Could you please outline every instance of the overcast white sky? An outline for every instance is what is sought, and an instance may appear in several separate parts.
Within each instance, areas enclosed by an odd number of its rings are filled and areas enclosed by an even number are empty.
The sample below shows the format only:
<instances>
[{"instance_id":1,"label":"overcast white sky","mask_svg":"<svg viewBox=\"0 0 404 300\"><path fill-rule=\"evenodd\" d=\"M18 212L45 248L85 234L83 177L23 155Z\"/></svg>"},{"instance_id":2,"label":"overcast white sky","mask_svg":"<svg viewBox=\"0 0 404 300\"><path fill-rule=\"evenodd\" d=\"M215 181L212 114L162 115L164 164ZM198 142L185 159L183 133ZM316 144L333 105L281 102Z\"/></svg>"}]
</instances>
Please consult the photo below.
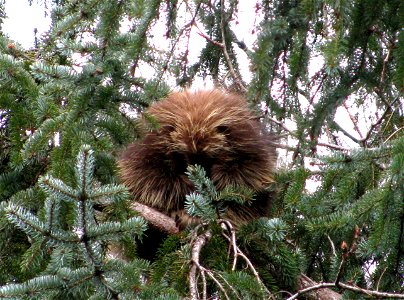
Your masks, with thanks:
<instances>
[{"instance_id":1,"label":"overcast white sky","mask_svg":"<svg viewBox=\"0 0 404 300\"><path fill-rule=\"evenodd\" d=\"M3 32L7 34L13 40L21 44L24 48L28 49L34 47L34 28L38 29L38 37L48 29L50 25L50 18L45 16L45 8L38 4L36 0L34 0L32 6L29 7L28 0L7 0L5 5L7 17L4 21L3 26ZM254 21L253 17L245 19L245 13L243 19L244 26L236 26L235 31L239 38L244 40L249 47L251 47L253 42L256 37L251 33ZM356 136L356 132L354 131L351 123L346 111L339 109L336 119L344 128ZM255 2L244 1L240 1L240 12L245 11L251 11L251 5ZM245 64L244 68L248 69L248 60L246 59L239 62ZM204 39L196 35L195 39Z\"/></svg>"},{"instance_id":2,"label":"overcast white sky","mask_svg":"<svg viewBox=\"0 0 404 300\"><path fill-rule=\"evenodd\" d=\"M3 26L3 30L10 38L19 43L26 49L32 48L34 45L34 28L38 28L38 37L50 27L50 17L45 18L45 11L43 6L37 4L37 0L33 1L32 7L28 5L28 0L7 0L5 6L7 17L4 21Z\"/></svg>"}]
</instances>

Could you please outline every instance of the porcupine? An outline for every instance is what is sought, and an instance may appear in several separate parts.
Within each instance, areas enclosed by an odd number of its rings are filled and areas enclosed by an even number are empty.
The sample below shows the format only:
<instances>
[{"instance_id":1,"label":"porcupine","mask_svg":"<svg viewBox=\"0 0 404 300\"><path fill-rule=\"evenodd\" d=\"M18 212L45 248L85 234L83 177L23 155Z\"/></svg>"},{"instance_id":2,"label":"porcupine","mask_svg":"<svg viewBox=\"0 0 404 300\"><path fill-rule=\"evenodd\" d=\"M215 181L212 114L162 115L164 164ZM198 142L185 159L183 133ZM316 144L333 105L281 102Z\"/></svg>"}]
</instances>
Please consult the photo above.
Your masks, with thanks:
<instances>
[{"instance_id":1,"label":"porcupine","mask_svg":"<svg viewBox=\"0 0 404 300\"><path fill-rule=\"evenodd\" d=\"M174 92L165 99L151 105L146 112L158 123L158 128L151 131L141 140L128 146L119 159L121 178L133 195L133 199L168 215L174 216L182 227L192 220L184 211L184 203L187 195L195 189L185 173L187 166L197 164L202 166L218 191L228 186L246 186L255 192L256 198L251 205L240 205L230 201L223 217L237 225L267 215L271 200L265 188L272 182L276 159L276 153L273 136L267 132L242 97L217 90L212 91L184 92Z\"/></svg>"}]
</instances>

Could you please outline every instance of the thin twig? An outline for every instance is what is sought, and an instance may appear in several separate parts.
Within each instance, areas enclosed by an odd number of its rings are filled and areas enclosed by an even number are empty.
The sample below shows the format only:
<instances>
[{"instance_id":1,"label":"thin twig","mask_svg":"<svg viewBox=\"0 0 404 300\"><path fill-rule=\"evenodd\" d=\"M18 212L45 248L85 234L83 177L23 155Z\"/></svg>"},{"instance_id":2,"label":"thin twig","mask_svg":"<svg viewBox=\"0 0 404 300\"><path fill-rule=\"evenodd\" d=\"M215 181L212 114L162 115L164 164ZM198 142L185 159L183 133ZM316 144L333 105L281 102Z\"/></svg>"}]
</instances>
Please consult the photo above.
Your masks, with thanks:
<instances>
[{"instance_id":1,"label":"thin twig","mask_svg":"<svg viewBox=\"0 0 404 300\"><path fill-rule=\"evenodd\" d=\"M242 299L238 296L239 294L236 290L228 281L228 280L219 273L216 272L216 275L221 278L222 281L227 284L227 285L232 291L236 296L237 294L237 299Z\"/></svg>"},{"instance_id":2,"label":"thin twig","mask_svg":"<svg viewBox=\"0 0 404 300\"><path fill-rule=\"evenodd\" d=\"M230 236L229 236L223 232L222 233L223 236L231 243L234 250L234 256L237 257L239 256L244 259L244 260L247 264L249 268L253 273L257 281L270 298L274 298L270 292L266 287L262 281L258 273L253 265L249 259L240 249L237 245L235 239L235 233L233 228L232 227L231 223L225 220L221 220L219 221L221 224L225 224L226 229L227 229L230 234ZM235 260L233 261L236 261L236 257Z\"/></svg>"},{"instance_id":3,"label":"thin twig","mask_svg":"<svg viewBox=\"0 0 404 300\"><path fill-rule=\"evenodd\" d=\"M277 143L272 143L272 145L276 148L284 149L290 151L296 151L296 148L288 145Z\"/></svg>"},{"instance_id":4,"label":"thin twig","mask_svg":"<svg viewBox=\"0 0 404 300\"><path fill-rule=\"evenodd\" d=\"M329 235L327 235L327 237L330 243L332 250L333 256L336 257L337 257L337 255L334 243Z\"/></svg>"},{"instance_id":5,"label":"thin twig","mask_svg":"<svg viewBox=\"0 0 404 300\"><path fill-rule=\"evenodd\" d=\"M222 285L215 277L211 271L201 266L200 265L201 270L207 273L208 275L216 284L223 293L226 299L230 300L230 298L227 293L223 286Z\"/></svg>"},{"instance_id":6,"label":"thin twig","mask_svg":"<svg viewBox=\"0 0 404 300\"><path fill-rule=\"evenodd\" d=\"M389 298L404 299L404 294L392 293L386 292L382 292L371 290L365 289L355 286L343 283L339 283L339 287L349 290L353 291L372 296L385 298Z\"/></svg>"},{"instance_id":7,"label":"thin twig","mask_svg":"<svg viewBox=\"0 0 404 300\"><path fill-rule=\"evenodd\" d=\"M333 121L333 125L346 136L356 143L360 144L360 140L356 138L353 136L338 124L337 122Z\"/></svg>"},{"instance_id":8,"label":"thin twig","mask_svg":"<svg viewBox=\"0 0 404 300\"><path fill-rule=\"evenodd\" d=\"M288 128L284 123L273 118L268 116L265 116L265 120L266 119L278 125L286 131L290 133L292 136L297 137L294 131Z\"/></svg>"},{"instance_id":9,"label":"thin twig","mask_svg":"<svg viewBox=\"0 0 404 300\"><path fill-rule=\"evenodd\" d=\"M320 142L317 143L318 146L326 147L336 150L345 151L349 151L352 149L344 147L339 145L326 143Z\"/></svg>"},{"instance_id":10,"label":"thin twig","mask_svg":"<svg viewBox=\"0 0 404 300\"><path fill-rule=\"evenodd\" d=\"M222 37L223 51L224 56L229 68L229 70L235 82L243 92L247 92L247 88L243 85L235 71L229 55L227 51L227 48L225 38L225 30L224 9L224 0L221 0L221 20L220 24Z\"/></svg>"},{"instance_id":11,"label":"thin twig","mask_svg":"<svg viewBox=\"0 0 404 300\"><path fill-rule=\"evenodd\" d=\"M385 267L378 280L376 288L377 292L379 290L379 286L382 278L383 278L385 271L386 273L387 267Z\"/></svg>"},{"instance_id":12,"label":"thin twig","mask_svg":"<svg viewBox=\"0 0 404 300\"><path fill-rule=\"evenodd\" d=\"M375 123L371 125L371 127L364 138L360 140L360 142L365 143L366 143L368 139L369 139L371 134L376 127L380 125L387 115L391 110L391 106L392 108L394 104L399 98L398 96L397 98L393 100L387 108L382 115Z\"/></svg>"},{"instance_id":13,"label":"thin twig","mask_svg":"<svg viewBox=\"0 0 404 300\"><path fill-rule=\"evenodd\" d=\"M363 139L363 136L359 128L357 120L351 113L347 104L346 105L346 101L344 101L343 104L344 107L349 116L350 119L353 125L356 132L357 132L361 139Z\"/></svg>"},{"instance_id":14,"label":"thin twig","mask_svg":"<svg viewBox=\"0 0 404 300\"><path fill-rule=\"evenodd\" d=\"M200 31L201 32L197 32L197 34L204 38L211 43L223 49L224 48L223 44L219 43L220 42L215 41L205 34Z\"/></svg>"}]
</instances>

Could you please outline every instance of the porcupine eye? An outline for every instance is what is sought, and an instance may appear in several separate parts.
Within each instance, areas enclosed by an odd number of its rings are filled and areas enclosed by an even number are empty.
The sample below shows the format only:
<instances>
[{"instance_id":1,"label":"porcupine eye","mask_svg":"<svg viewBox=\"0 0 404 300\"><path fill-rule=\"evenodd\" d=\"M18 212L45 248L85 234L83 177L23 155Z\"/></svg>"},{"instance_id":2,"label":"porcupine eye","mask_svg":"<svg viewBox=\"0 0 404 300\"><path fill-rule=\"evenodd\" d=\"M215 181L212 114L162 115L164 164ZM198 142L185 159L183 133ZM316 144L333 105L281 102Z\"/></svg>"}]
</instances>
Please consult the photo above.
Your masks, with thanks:
<instances>
[{"instance_id":1,"label":"porcupine eye","mask_svg":"<svg viewBox=\"0 0 404 300\"><path fill-rule=\"evenodd\" d=\"M172 133L170 132L174 131L174 126L170 125L165 125L161 127L161 131L165 133Z\"/></svg>"},{"instance_id":2,"label":"porcupine eye","mask_svg":"<svg viewBox=\"0 0 404 300\"><path fill-rule=\"evenodd\" d=\"M221 125L217 127L217 132L226 135L224 134L228 134L230 130L228 126L222 125Z\"/></svg>"}]
</instances>

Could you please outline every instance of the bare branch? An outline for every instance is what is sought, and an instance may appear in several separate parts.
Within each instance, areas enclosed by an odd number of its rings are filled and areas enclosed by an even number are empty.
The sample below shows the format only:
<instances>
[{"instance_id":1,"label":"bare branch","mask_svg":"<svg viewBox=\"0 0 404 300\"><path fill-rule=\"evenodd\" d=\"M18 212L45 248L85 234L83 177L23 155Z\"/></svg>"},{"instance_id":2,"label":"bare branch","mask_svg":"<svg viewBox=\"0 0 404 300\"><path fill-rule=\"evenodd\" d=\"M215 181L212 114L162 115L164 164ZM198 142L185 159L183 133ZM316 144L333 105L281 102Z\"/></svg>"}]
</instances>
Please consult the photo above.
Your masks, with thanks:
<instances>
[{"instance_id":1,"label":"bare branch","mask_svg":"<svg viewBox=\"0 0 404 300\"><path fill-rule=\"evenodd\" d=\"M368 295L377 297L386 298L404 299L404 294L392 293L386 292L382 292L365 289L355 286L343 283L339 283L339 286L342 288L352 291L357 292Z\"/></svg>"},{"instance_id":2,"label":"bare branch","mask_svg":"<svg viewBox=\"0 0 404 300\"><path fill-rule=\"evenodd\" d=\"M223 53L229 68L229 70L232 76L236 83L242 91L246 92L247 88L244 86L239 77L236 73L235 71L229 55L227 51L227 48L225 38L225 30L224 9L224 0L221 0L221 24L220 22L221 27L222 39L223 49Z\"/></svg>"},{"instance_id":3,"label":"bare branch","mask_svg":"<svg viewBox=\"0 0 404 300\"><path fill-rule=\"evenodd\" d=\"M363 139L363 136L359 128L357 119L352 115L347 104L346 105L346 100L345 102L344 100L343 105L345 109L348 114L351 121L354 126L355 131L357 132L361 139Z\"/></svg>"},{"instance_id":4,"label":"bare branch","mask_svg":"<svg viewBox=\"0 0 404 300\"><path fill-rule=\"evenodd\" d=\"M334 243L329 235L327 233L327 237L330 243L332 250L333 256L336 257L337 257L337 255Z\"/></svg>"},{"instance_id":5,"label":"bare branch","mask_svg":"<svg viewBox=\"0 0 404 300\"><path fill-rule=\"evenodd\" d=\"M349 133L337 123L338 122L333 121L333 125L335 125L339 131L340 131L346 136L356 143L360 144L360 141Z\"/></svg>"},{"instance_id":6,"label":"bare branch","mask_svg":"<svg viewBox=\"0 0 404 300\"><path fill-rule=\"evenodd\" d=\"M136 211L151 224L161 230L169 234L175 234L180 231L176 225L175 220L168 216L156 210L145 205L141 204L137 202L131 202L131 208Z\"/></svg>"},{"instance_id":7,"label":"bare branch","mask_svg":"<svg viewBox=\"0 0 404 300\"><path fill-rule=\"evenodd\" d=\"M273 118L268 116L265 116L265 120L266 119L278 125L293 136L296 137L296 135L293 130L289 129L284 123Z\"/></svg>"},{"instance_id":8,"label":"bare branch","mask_svg":"<svg viewBox=\"0 0 404 300\"><path fill-rule=\"evenodd\" d=\"M199 298L197 278L198 270L201 275L203 283L203 300L207 299L206 285L206 278L205 273L212 279L223 293L226 299L230 299L226 291L222 285L215 277L212 271L209 270L200 265L199 261L200 253L202 248L207 242L211 238L212 234L210 230L208 230L200 235L196 237L192 247L192 252L191 256L192 264L189 275L189 282L191 297L192 300L198 300Z\"/></svg>"},{"instance_id":9,"label":"bare branch","mask_svg":"<svg viewBox=\"0 0 404 300\"><path fill-rule=\"evenodd\" d=\"M197 34L204 38L211 43L223 49L224 48L223 44L219 43L220 42L215 41L205 34L203 32L199 31L198 33L197 31Z\"/></svg>"},{"instance_id":10,"label":"bare branch","mask_svg":"<svg viewBox=\"0 0 404 300\"><path fill-rule=\"evenodd\" d=\"M320 283L306 288L301 290L299 290L299 292L288 298L286 299L288 300L292 300L296 299L301 295L309 292L312 291L326 288L335 287L335 284L333 283ZM335 298L328 298L327 299L332 300L336 300L341 298L341 295L340 295L336 293L335 292L336 296ZM320 297L317 299L323 299L325 300L326 298L322 298Z\"/></svg>"},{"instance_id":11,"label":"bare branch","mask_svg":"<svg viewBox=\"0 0 404 300\"><path fill-rule=\"evenodd\" d=\"M359 141L365 144L369 138L370 138L371 134L376 127L380 125L387 115L391 110L391 108L394 104L399 98L398 96L397 98L392 101L391 103L386 109L382 115L375 123L371 125L371 127L364 138Z\"/></svg>"},{"instance_id":12,"label":"bare branch","mask_svg":"<svg viewBox=\"0 0 404 300\"><path fill-rule=\"evenodd\" d=\"M316 144L319 146L321 146L330 148L336 150L344 151L348 151L352 149L348 148L347 148L339 145L326 143L320 142Z\"/></svg>"},{"instance_id":13,"label":"bare branch","mask_svg":"<svg viewBox=\"0 0 404 300\"><path fill-rule=\"evenodd\" d=\"M328 288L337 287L335 283L317 283L312 280L304 274L301 274L299 280L299 285L301 289L291 297L287 298L287 300L292 300L296 299L303 294L308 293L315 291L317 292L309 298L321 300L337 300L342 298L341 294L335 292ZM344 283L340 282L337 286L340 288L356 292L370 296L381 298L387 298L404 299L404 294L393 293L376 291L365 289L359 287Z\"/></svg>"},{"instance_id":14,"label":"bare branch","mask_svg":"<svg viewBox=\"0 0 404 300\"><path fill-rule=\"evenodd\" d=\"M220 220L219 222L220 224L224 224L226 229L230 234L230 236L222 232L222 235L228 240L231 245L233 249L235 258L234 259L233 267L235 267L236 260L238 256L239 256L244 259L244 260L247 264L249 268L253 273L257 281L261 286L262 288L266 293L272 300L273 297L269 290L266 287L262 281L258 273L253 265L249 259L239 248L236 244L235 233L235 232L230 222L229 222L225 220Z\"/></svg>"}]
</instances>

